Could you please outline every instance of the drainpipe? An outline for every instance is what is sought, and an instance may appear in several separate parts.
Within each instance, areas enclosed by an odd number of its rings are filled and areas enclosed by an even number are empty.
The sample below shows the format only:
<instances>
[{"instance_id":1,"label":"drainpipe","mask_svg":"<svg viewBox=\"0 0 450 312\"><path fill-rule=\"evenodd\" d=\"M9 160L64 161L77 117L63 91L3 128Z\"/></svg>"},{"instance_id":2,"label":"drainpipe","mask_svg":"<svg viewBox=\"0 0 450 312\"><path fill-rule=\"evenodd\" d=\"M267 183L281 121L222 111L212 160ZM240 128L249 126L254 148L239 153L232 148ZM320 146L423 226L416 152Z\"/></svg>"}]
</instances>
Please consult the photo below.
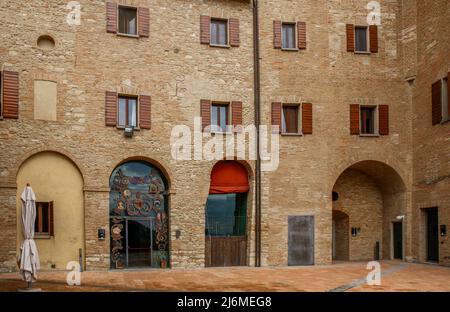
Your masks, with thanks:
<instances>
[{"instance_id":1,"label":"drainpipe","mask_svg":"<svg viewBox=\"0 0 450 312\"><path fill-rule=\"evenodd\" d=\"M253 41L254 49L254 117L257 134L256 150L257 150L256 156L255 185L255 267L261 267L261 173L260 144L259 130L260 122L260 61L259 38L259 31L258 0L253 0L253 35L254 43Z\"/></svg>"}]
</instances>

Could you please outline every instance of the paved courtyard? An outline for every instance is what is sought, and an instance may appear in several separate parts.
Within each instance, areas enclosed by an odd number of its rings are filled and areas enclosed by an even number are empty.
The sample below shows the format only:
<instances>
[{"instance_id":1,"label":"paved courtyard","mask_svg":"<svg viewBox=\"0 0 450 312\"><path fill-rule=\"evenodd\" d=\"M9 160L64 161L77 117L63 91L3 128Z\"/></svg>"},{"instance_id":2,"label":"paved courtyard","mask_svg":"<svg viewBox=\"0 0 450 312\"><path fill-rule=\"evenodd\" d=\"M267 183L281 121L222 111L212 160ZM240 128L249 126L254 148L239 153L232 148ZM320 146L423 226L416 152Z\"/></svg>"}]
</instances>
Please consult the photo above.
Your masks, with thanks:
<instances>
[{"instance_id":1,"label":"paved courtyard","mask_svg":"<svg viewBox=\"0 0 450 312\"><path fill-rule=\"evenodd\" d=\"M365 262L353 262L339 263L327 266L260 268L221 268L157 270L137 270L94 272L81 272L81 286L67 286L66 281L66 272L40 272L39 277L39 282L34 285L45 291L294 291L298 292L307 291L444 291L450 291L450 268L433 265L404 263L392 261L381 262L382 274L381 286L369 286L365 284L365 279L368 273ZM24 286L17 273L0 274L0 291L14 291Z\"/></svg>"}]
</instances>

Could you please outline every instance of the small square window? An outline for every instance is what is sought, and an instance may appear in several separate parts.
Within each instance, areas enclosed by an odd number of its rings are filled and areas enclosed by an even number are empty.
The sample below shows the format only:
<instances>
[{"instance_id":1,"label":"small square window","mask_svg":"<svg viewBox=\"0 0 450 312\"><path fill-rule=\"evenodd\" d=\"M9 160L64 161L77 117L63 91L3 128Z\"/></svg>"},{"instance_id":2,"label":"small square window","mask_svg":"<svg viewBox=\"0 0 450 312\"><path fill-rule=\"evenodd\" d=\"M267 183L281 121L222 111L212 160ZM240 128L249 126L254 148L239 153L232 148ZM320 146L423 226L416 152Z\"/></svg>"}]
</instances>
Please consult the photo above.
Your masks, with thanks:
<instances>
[{"instance_id":1,"label":"small square window","mask_svg":"<svg viewBox=\"0 0 450 312\"><path fill-rule=\"evenodd\" d=\"M118 106L118 127L132 127L136 128L137 126L138 101L136 97L130 97L120 96Z\"/></svg>"},{"instance_id":2,"label":"small square window","mask_svg":"<svg viewBox=\"0 0 450 312\"><path fill-rule=\"evenodd\" d=\"M211 24L210 44L214 45L218 45L225 46L228 44L228 21L226 20L217 19L213 19L212 18L210 26Z\"/></svg>"},{"instance_id":3,"label":"small square window","mask_svg":"<svg viewBox=\"0 0 450 312\"><path fill-rule=\"evenodd\" d=\"M211 131L214 132L225 132L227 131L227 127L229 124L229 105L225 104L213 103L211 107Z\"/></svg>"},{"instance_id":4,"label":"small square window","mask_svg":"<svg viewBox=\"0 0 450 312\"><path fill-rule=\"evenodd\" d=\"M36 209L35 230L35 234L39 236L48 236L52 235L53 231L52 216L53 202L36 202Z\"/></svg>"},{"instance_id":5,"label":"small square window","mask_svg":"<svg viewBox=\"0 0 450 312\"><path fill-rule=\"evenodd\" d=\"M360 133L363 134L376 134L376 107L361 107L360 112L360 118L361 128Z\"/></svg>"},{"instance_id":6,"label":"small square window","mask_svg":"<svg viewBox=\"0 0 450 312\"><path fill-rule=\"evenodd\" d=\"M119 33L122 34L136 36L137 34L137 10L136 8L128 7L119 7Z\"/></svg>"},{"instance_id":7,"label":"small square window","mask_svg":"<svg viewBox=\"0 0 450 312\"><path fill-rule=\"evenodd\" d=\"M355 26L355 51L358 52L368 52L368 27L359 26Z\"/></svg>"},{"instance_id":8,"label":"small square window","mask_svg":"<svg viewBox=\"0 0 450 312\"><path fill-rule=\"evenodd\" d=\"M299 124L299 105L293 105L285 104L287 105L283 105L282 112L282 133L291 134L298 134L300 129Z\"/></svg>"},{"instance_id":9,"label":"small square window","mask_svg":"<svg viewBox=\"0 0 450 312\"><path fill-rule=\"evenodd\" d=\"M285 49L295 49L296 47L296 25L293 23L283 23L282 26L282 48Z\"/></svg>"}]
</instances>

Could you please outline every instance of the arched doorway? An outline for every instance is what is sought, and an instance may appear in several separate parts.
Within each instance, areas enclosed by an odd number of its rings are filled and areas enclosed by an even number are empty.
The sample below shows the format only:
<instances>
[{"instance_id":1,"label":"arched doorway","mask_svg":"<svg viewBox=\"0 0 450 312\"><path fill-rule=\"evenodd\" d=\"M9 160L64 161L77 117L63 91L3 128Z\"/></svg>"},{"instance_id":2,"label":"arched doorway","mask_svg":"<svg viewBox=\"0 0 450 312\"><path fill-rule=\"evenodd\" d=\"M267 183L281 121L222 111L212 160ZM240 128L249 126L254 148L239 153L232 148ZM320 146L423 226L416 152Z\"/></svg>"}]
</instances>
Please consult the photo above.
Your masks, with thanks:
<instances>
[{"instance_id":1,"label":"arched doorway","mask_svg":"<svg viewBox=\"0 0 450 312\"><path fill-rule=\"evenodd\" d=\"M147 162L141 161L129 161L118 166L113 172L110 178L110 203L111 267L116 269L136 267L168 268L170 263L169 244L169 214L167 180L159 169Z\"/></svg>"},{"instance_id":2,"label":"arched doorway","mask_svg":"<svg viewBox=\"0 0 450 312\"><path fill-rule=\"evenodd\" d=\"M206 238L205 245L205 267L213 266L217 267L230 266L243 266L247 265L247 206L249 186L248 173L245 167L237 161L220 161L213 168L211 174L211 182L209 194L206 205L205 224L205 234Z\"/></svg>"}]
</instances>

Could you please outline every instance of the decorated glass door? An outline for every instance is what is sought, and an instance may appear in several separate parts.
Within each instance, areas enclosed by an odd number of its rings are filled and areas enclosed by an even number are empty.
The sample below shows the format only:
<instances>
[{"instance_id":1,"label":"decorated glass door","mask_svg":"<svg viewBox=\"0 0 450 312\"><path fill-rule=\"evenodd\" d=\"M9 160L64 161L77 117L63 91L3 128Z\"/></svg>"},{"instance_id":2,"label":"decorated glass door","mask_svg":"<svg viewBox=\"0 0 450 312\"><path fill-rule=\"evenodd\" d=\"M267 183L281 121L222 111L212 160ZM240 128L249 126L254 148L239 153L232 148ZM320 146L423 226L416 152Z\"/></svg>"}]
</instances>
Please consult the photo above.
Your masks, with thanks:
<instances>
[{"instance_id":1,"label":"decorated glass door","mask_svg":"<svg viewBox=\"0 0 450 312\"><path fill-rule=\"evenodd\" d=\"M110 222L111 244L111 268L145 267L168 268L170 261L169 257L168 224L168 215L166 182L161 172L150 164L143 162L134 161L123 164L114 170L110 180Z\"/></svg>"}]
</instances>

